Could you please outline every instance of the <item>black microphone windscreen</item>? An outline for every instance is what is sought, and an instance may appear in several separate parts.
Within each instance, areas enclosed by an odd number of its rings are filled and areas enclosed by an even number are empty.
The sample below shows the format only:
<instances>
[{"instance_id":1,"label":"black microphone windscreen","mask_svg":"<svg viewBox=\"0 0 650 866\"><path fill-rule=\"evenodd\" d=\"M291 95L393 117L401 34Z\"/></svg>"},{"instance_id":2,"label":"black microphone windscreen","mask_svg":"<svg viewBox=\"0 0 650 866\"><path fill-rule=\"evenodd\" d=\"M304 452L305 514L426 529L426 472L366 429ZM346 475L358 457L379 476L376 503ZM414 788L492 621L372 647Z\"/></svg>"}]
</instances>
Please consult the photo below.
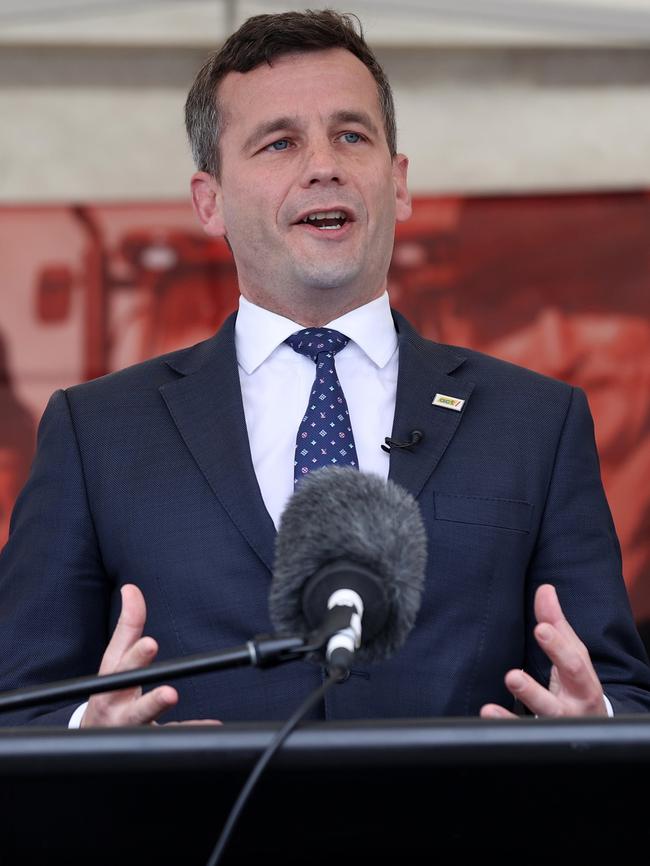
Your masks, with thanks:
<instances>
[{"instance_id":1,"label":"black microphone windscreen","mask_svg":"<svg viewBox=\"0 0 650 866\"><path fill-rule=\"evenodd\" d=\"M363 642L355 657L362 661L371 662L390 657L404 642L413 627L420 606L427 558L427 537L419 506L410 493L396 483L349 468L326 467L304 477L282 513L276 542L274 574L269 595L269 611L274 628L281 633L307 634L310 629L303 611L302 594L308 579L326 564L343 559L367 568L383 583L388 605L386 624L379 633Z\"/></svg>"}]
</instances>

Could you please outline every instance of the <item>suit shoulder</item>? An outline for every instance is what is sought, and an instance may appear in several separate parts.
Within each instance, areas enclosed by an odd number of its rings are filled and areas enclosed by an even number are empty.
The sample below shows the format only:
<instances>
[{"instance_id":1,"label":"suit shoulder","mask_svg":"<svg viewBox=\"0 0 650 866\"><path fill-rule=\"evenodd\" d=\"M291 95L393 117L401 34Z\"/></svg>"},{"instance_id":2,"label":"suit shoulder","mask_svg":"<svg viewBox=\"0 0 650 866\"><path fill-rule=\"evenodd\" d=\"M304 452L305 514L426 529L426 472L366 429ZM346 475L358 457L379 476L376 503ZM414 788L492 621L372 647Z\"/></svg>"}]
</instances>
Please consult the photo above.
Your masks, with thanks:
<instances>
[{"instance_id":1,"label":"suit shoulder","mask_svg":"<svg viewBox=\"0 0 650 866\"><path fill-rule=\"evenodd\" d=\"M462 369L463 374L469 377L474 377L480 381L484 380L501 385L507 383L535 391L552 392L569 396L575 387L563 381L488 354L464 347L454 346L445 346L459 356L463 356L465 360Z\"/></svg>"},{"instance_id":2,"label":"suit shoulder","mask_svg":"<svg viewBox=\"0 0 650 866\"><path fill-rule=\"evenodd\" d=\"M398 333L402 338L416 350L423 361L454 376L463 377L486 389L498 389L502 391L504 398L510 393L521 392L554 395L557 400L563 396L568 401L573 393L580 390L565 382L468 347L441 343L425 338L397 311L392 311Z\"/></svg>"},{"instance_id":3,"label":"suit shoulder","mask_svg":"<svg viewBox=\"0 0 650 866\"><path fill-rule=\"evenodd\" d=\"M451 375L473 385L469 407L473 418L477 420L483 433L491 425L496 425L508 441L526 442L526 448L532 448L534 443L546 442L552 449L568 422L573 428L577 423L582 431L588 430L591 424L591 412L586 394L582 389L560 380L481 352L457 346L450 346L448 351L464 359Z\"/></svg>"},{"instance_id":4,"label":"suit shoulder","mask_svg":"<svg viewBox=\"0 0 650 866\"><path fill-rule=\"evenodd\" d=\"M69 399L73 402L88 399L105 399L112 394L123 394L152 390L157 391L160 386L200 367L209 356L216 338L212 337L197 344L148 359L89 381L74 385L65 389Z\"/></svg>"},{"instance_id":5,"label":"suit shoulder","mask_svg":"<svg viewBox=\"0 0 650 866\"><path fill-rule=\"evenodd\" d=\"M580 388L530 369L466 347L421 341L426 344L430 359L433 358L434 367L440 369L441 363L452 381L456 379L472 386L472 403L473 409L501 419L505 423L534 427L541 423L550 424L553 418L558 424L562 425L572 405L588 409L587 397Z\"/></svg>"}]
</instances>

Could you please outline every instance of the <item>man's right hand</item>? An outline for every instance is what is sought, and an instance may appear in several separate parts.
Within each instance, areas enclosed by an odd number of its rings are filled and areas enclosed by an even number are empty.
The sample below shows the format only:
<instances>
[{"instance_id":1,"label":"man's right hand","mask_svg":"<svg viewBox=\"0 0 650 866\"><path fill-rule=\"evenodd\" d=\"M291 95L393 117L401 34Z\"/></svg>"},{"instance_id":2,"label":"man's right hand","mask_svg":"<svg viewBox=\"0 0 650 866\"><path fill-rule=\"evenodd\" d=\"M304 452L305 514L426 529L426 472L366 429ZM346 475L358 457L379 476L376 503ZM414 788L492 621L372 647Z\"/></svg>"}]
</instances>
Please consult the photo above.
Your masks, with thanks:
<instances>
[{"instance_id":1,"label":"man's right hand","mask_svg":"<svg viewBox=\"0 0 650 866\"><path fill-rule=\"evenodd\" d=\"M159 716L178 702L178 693L172 686L163 685L143 694L141 687L91 695L79 727L130 726L153 724ZM140 589L131 583L121 588L122 608L119 619L101 662L99 674L103 675L147 666L155 659L158 649L156 640L142 635L146 618L146 604ZM187 724L220 724L215 719L182 723Z\"/></svg>"}]
</instances>

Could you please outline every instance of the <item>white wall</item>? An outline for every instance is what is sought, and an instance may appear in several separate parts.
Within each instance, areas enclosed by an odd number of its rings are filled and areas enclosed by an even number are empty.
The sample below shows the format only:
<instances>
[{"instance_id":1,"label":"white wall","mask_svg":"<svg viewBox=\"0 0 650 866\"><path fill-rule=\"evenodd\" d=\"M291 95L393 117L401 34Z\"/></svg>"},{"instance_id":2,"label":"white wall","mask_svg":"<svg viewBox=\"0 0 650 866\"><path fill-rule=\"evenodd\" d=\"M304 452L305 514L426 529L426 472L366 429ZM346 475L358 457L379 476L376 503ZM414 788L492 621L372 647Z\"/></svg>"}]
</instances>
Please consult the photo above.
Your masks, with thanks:
<instances>
[{"instance_id":1,"label":"white wall","mask_svg":"<svg viewBox=\"0 0 650 866\"><path fill-rule=\"evenodd\" d=\"M642 44L622 46L586 35L583 39L521 28L484 29L443 20L434 28L433 17L414 12L391 36L384 7L357 4L393 84L397 103L400 147L411 156L411 179L415 193L650 187L650 49ZM228 9L215 3L184 3L181 16L178 3L162 3L157 7L145 4L120 17L90 14L82 20L70 18L0 18L0 202L42 202L75 199L164 199L186 196L192 166L183 130L183 106L188 87L211 46L216 47L227 30ZM265 10L269 4L242 1L236 15Z\"/></svg>"}]
</instances>

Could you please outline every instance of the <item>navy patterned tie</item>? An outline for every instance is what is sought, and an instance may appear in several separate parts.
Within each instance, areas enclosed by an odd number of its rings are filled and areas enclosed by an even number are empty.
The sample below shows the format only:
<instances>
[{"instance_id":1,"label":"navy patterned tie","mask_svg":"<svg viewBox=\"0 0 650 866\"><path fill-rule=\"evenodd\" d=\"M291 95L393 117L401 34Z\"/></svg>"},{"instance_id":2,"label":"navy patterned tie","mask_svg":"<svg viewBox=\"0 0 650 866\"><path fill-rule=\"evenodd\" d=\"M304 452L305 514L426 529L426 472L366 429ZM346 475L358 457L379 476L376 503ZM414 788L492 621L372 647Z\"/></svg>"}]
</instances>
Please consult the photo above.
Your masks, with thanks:
<instances>
[{"instance_id":1,"label":"navy patterned tie","mask_svg":"<svg viewBox=\"0 0 650 866\"><path fill-rule=\"evenodd\" d=\"M307 408L297 433L294 469L294 484L310 472L326 466L346 466L358 469L356 453L347 404L335 370L334 355L348 344L349 338L335 330L324 328L310 328L297 332L284 340L297 353L310 357L316 364L316 373Z\"/></svg>"}]
</instances>

